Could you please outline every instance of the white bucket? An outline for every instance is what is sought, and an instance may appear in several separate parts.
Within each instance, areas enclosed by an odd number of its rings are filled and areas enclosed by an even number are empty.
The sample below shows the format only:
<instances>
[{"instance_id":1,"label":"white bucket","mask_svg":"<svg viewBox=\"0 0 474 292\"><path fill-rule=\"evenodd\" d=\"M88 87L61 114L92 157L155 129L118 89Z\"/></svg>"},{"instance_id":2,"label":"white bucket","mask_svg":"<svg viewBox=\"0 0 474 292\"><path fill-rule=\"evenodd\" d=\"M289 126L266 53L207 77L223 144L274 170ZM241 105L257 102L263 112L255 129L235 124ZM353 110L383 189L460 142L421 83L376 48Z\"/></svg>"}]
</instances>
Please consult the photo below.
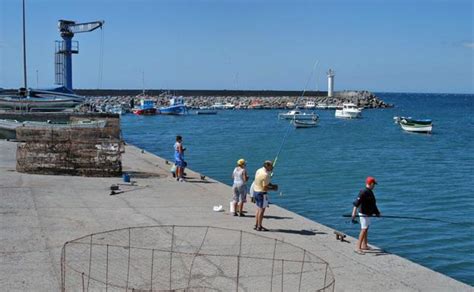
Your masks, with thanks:
<instances>
[{"instance_id":1,"label":"white bucket","mask_svg":"<svg viewBox=\"0 0 474 292\"><path fill-rule=\"evenodd\" d=\"M235 202L233 201L231 201L230 204L230 209L229 207L230 213L234 213L235 211L235 207L234 209L235 205L234 207Z\"/></svg>"}]
</instances>

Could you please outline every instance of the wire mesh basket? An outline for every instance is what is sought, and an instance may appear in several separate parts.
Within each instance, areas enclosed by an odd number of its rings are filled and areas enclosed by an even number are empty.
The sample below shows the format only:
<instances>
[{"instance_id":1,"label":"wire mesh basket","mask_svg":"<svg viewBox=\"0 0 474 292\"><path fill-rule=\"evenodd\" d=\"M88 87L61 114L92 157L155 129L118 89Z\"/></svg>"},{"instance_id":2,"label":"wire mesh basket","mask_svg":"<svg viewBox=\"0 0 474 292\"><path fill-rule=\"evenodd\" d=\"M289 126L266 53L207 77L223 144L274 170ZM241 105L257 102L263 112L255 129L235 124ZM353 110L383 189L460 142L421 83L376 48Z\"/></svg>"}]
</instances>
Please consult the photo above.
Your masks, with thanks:
<instances>
[{"instance_id":1,"label":"wire mesh basket","mask_svg":"<svg viewBox=\"0 0 474 292\"><path fill-rule=\"evenodd\" d=\"M239 230L205 226L191 226L161 225L118 229L89 235L67 242L63 245L61 257L61 291L222 291L334 291L335 281L334 275L327 262L304 249L282 241Z\"/></svg>"}]
</instances>

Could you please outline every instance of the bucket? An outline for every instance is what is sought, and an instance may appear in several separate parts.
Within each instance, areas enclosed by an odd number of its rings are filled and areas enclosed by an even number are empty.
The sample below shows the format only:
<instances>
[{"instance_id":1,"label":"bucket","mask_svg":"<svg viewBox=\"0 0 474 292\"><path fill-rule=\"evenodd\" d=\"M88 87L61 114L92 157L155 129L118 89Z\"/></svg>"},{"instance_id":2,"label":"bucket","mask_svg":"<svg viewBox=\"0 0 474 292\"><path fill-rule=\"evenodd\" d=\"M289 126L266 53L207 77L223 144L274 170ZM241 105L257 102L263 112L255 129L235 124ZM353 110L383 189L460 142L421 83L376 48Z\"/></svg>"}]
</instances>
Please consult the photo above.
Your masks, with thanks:
<instances>
[{"instance_id":1,"label":"bucket","mask_svg":"<svg viewBox=\"0 0 474 292\"><path fill-rule=\"evenodd\" d=\"M235 211L234 205L235 203L236 202L232 201L230 203L230 209L229 207L230 213L234 213Z\"/></svg>"},{"instance_id":2,"label":"bucket","mask_svg":"<svg viewBox=\"0 0 474 292\"><path fill-rule=\"evenodd\" d=\"M130 177L128 173L123 173L123 181L127 183L131 182L130 181Z\"/></svg>"}]
</instances>

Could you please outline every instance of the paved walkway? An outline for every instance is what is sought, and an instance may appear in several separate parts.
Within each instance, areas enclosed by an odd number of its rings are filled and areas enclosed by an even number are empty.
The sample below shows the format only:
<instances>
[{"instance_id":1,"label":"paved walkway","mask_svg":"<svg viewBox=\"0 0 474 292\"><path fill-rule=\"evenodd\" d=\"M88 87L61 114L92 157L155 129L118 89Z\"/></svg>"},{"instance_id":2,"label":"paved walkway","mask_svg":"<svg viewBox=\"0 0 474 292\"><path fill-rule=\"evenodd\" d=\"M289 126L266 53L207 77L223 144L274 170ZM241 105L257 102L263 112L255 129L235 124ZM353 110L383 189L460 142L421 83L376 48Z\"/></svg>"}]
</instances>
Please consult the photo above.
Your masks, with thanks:
<instances>
[{"instance_id":1,"label":"paved walkway","mask_svg":"<svg viewBox=\"0 0 474 292\"><path fill-rule=\"evenodd\" d=\"M20 174L15 171L15 159L16 143L0 140L0 286L2 291L60 291L60 249L65 242L88 234L125 227L145 225L206 225L230 228L253 232L254 217L241 218L231 216L226 212L212 212L213 205L223 205L227 210L231 195L231 188L208 178L203 182L198 174L187 169L190 182L178 183L168 174L169 167L164 160L149 153L143 153L135 147L127 146L123 159L124 171L132 172L132 180L136 180L137 187L122 186L124 193L110 197L109 185L121 182L119 178L95 178ZM381 255L373 254L359 255L354 253L355 238L347 237L348 242L336 241L332 229L273 205L266 211L270 218L264 220L266 226L273 230L262 235L280 239L306 249L329 263L336 280L336 291L474 291L472 287L397 256L389 254ZM253 204L247 204L246 208L252 215L255 210Z\"/></svg>"}]
</instances>

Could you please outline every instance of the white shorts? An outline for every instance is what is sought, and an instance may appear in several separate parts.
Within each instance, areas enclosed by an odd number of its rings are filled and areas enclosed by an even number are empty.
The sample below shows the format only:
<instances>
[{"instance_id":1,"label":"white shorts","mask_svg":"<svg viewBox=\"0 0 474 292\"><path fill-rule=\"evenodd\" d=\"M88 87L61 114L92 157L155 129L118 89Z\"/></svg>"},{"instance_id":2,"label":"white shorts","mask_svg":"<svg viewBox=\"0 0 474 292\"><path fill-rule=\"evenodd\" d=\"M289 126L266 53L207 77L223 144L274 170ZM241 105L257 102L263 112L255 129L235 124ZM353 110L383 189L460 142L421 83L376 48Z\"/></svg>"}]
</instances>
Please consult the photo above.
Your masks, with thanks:
<instances>
[{"instance_id":1,"label":"white shorts","mask_svg":"<svg viewBox=\"0 0 474 292\"><path fill-rule=\"evenodd\" d=\"M359 212L359 217L361 228L362 229L368 229L368 228L370 224L370 217L364 214L360 213Z\"/></svg>"}]
</instances>

